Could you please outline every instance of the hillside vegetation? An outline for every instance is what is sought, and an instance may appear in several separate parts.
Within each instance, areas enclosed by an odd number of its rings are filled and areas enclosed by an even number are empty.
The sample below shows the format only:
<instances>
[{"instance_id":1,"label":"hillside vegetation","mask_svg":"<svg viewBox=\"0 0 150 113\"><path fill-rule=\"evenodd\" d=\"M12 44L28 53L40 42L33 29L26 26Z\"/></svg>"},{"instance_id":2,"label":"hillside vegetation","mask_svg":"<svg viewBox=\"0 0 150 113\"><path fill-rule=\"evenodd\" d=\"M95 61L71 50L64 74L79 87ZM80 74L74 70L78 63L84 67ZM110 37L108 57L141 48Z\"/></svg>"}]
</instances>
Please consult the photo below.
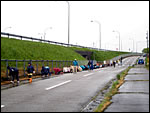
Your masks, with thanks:
<instances>
[{"instance_id":1,"label":"hillside vegetation","mask_svg":"<svg viewBox=\"0 0 150 113\"><path fill-rule=\"evenodd\" d=\"M42 60L74 60L75 58L79 60L85 60L85 58L80 55L73 50L63 46L55 45L46 43L36 42L22 40L12 39L5 38L1 38L1 59L17 59L24 60L22 59Z\"/></svg>"},{"instance_id":2,"label":"hillside vegetation","mask_svg":"<svg viewBox=\"0 0 150 113\"><path fill-rule=\"evenodd\" d=\"M92 59L94 59L98 61L102 61L110 59L122 54L126 54L127 52L106 51L102 51L92 50L87 48L67 47L56 45L45 43L38 42L26 41L27 40L10 39L1 37L1 59L17 59L24 60L22 59L35 60L74 60L75 58L79 60L87 60L79 54L74 51L76 50L85 51L89 51L94 52Z\"/></svg>"}]
</instances>

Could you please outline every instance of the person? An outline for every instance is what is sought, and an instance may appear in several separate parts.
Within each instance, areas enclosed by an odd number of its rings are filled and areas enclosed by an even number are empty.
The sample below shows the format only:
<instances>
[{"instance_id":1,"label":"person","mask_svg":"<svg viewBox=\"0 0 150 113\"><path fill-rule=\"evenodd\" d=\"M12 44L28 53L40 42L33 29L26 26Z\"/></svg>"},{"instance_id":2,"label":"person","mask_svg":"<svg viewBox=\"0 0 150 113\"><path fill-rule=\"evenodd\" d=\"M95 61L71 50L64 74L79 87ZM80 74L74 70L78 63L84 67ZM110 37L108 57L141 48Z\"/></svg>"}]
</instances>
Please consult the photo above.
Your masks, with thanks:
<instances>
[{"instance_id":1,"label":"person","mask_svg":"<svg viewBox=\"0 0 150 113\"><path fill-rule=\"evenodd\" d=\"M51 75L50 70L51 69L47 66L43 67L45 66L42 66L42 70L41 71L42 77L45 77L43 76L48 77L48 74L50 76Z\"/></svg>"},{"instance_id":2,"label":"person","mask_svg":"<svg viewBox=\"0 0 150 113\"><path fill-rule=\"evenodd\" d=\"M91 62L90 70L93 70L94 66L93 63L93 59Z\"/></svg>"},{"instance_id":3,"label":"person","mask_svg":"<svg viewBox=\"0 0 150 113\"><path fill-rule=\"evenodd\" d=\"M114 61L113 60L114 69L115 67L116 62Z\"/></svg>"},{"instance_id":4,"label":"person","mask_svg":"<svg viewBox=\"0 0 150 113\"><path fill-rule=\"evenodd\" d=\"M17 85L19 85L19 72L17 68L15 68L7 66L8 71L9 69L9 74L12 78L12 80L10 81L13 85L14 87L14 80L16 76L17 81Z\"/></svg>"},{"instance_id":5,"label":"person","mask_svg":"<svg viewBox=\"0 0 150 113\"><path fill-rule=\"evenodd\" d=\"M29 79L29 83L32 83L32 76L34 72L35 74L34 68L29 61L27 68L28 75Z\"/></svg>"},{"instance_id":6,"label":"person","mask_svg":"<svg viewBox=\"0 0 150 113\"><path fill-rule=\"evenodd\" d=\"M74 71L74 73L78 73L77 72L78 63L76 59L73 61Z\"/></svg>"},{"instance_id":7,"label":"person","mask_svg":"<svg viewBox=\"0 0 150 113\"><path fill-rule=\"evenodd\" d=\"M83 69L81 70L85 70L85 67L83 65L79 66Z\"/></svg>"},{"instance_id":8,"label":"person","mask_svg":"<svg viewBox=\"0 0 150 113\"><path fill-rule=\"evenodd\" d=\"M55 68L52 70L54 70L56 75L59 75L61 73L61 69L59 68Z\"/></svg>"},{"instance_id":9,"label":"person","mask_svg":"<svg viewBox=\"0 0 150 113\"><path fill-rule=\"evenodd\" d=\"M122 58L121 56L120 60L121 66L122 64Z\"/></svg>"},{"instance_id":10,"label":"person","mask_svg":"<svg viewBox=\"0 0 150 113\"><path fill-rule=\"evenodd\" d=\"M91 61L89 59L88 66L91 67Z\"/></svg>"}]
</instances>

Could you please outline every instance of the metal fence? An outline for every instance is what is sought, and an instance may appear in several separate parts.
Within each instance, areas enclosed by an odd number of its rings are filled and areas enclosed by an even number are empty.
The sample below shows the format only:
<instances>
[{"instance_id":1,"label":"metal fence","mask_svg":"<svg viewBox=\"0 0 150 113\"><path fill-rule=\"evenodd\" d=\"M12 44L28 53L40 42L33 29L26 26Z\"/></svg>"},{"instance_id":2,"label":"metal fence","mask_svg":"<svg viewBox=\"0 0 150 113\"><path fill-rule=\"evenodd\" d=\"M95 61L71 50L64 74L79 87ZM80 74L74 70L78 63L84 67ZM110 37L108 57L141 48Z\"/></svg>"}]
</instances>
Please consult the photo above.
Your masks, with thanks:
<instances>
[{"instance_id":1,"label":"metal fence","mask_svg":"<svg viewBox=\"0 0 150 113\"><path fill-rule=\"evenodd\" d=\"M15 60L1 59L1 74L2 76L2 72L3 70L5 75L8 79L8 71L7 66L9 65L11 67L15 67L19 69L19 74L20 76L24 75L22 76L26 77L26 70L29 62L31 62L34 67L36 75L40 74L42 67L43 66L48 66L50 67L50 71L53 72L54 70L52 69L57 68L63 69L63 67L71 67L69 66L73 65L73 61L69 61L57 60ZM86 65L88 64L88 60L81 60L79 61L78 62L79 67L81 65ZM93 63L95 64L98 62L94 60Z\"/></svg>"},{"instance_id":2,"label":"metal fence","mask_svg":"<svg viewBox=\"0 0 150 113\"><path fill-rule=\"evenodd\" d=\"M19 71L20 75L24 75L22 76L26 77L26 69L29 61L30 62L31 62L35 69L36 74L40 74L42 67L43 66L49 66L50 68L50 70L52 73L54 68L58 68L63 69L63 67L71 67L69 66L73 65L73 61L69 61L57 60L13 60L1 59L1 77L2 75L2 71L3 69L4 73L8 79L8 71L7 67L9 64L9 66L18 68L19 66ZM124 58L132 56L140 56L143 54L137 54L133 53L135 54L131 53L133 54L127 54L121 55L109 60L103 61L96 61L95 59L93 63L95 64L99 63L100 64L110 64L110 61L117 60L121 58L121 57ZM88 64L88 60L82 60L77 62L79 63L77 64L82 65L86 65Z\"/></svg>"},{"instance_id":3,"label":"metal fence","mask_svg":"<svg viewBox=\"0 0 150 113\"><path fill-rule=\"evenodd\" d=\"M53 69L56 68L60 68L62 69L64 67L68 67L69 65L69 68L71 64L72 66L73 61L66 61L50 60L13 60L1 59L1 67L2 69L2 64L5 65L4 67L6 71L6 75L8 78L8 71L7 67L8 65L12 67L20 68L19 73L21 72L24 76L25 78L26 74L25 74L28 63L29 62L31 62L34 67L36 74L40 74L40 73L42 66L48 66L50 67L50 71L53 72Z\"/></svg>"}]
</instances>

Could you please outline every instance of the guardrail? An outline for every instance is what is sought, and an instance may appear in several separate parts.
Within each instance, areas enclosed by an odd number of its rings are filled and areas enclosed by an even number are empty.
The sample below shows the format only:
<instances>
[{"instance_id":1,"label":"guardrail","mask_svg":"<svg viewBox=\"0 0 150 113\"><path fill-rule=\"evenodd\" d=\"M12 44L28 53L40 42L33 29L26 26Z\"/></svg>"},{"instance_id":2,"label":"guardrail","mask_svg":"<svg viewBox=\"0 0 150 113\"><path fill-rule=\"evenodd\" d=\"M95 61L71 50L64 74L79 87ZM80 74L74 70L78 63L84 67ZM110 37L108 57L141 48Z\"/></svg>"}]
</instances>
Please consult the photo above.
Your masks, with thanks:
<instances>
[{"instance_id":1,"label":"guardrail","mask_svg":"<svg viewBox=\"0 0 150 113\"><path fill-rule=\"evenodd\" d=\"M8 37L8 38L12 37L13 38L14 37L22 39L20 40L27 39L34 41L38 41L43 42L41 41L46 42L50 44L56 44L57 45L58 44L59 45L73 47L87 48L89 49L101 51L115 51L113 50L108 50L96 48L90 47L81 46L79 45L69 44L58 42L46 40L36 38L24 36L13 34L1 32L1 37L3 35Z\"/></svg>"},{"instance_id":2,"label":"guardrail","mask_svg":"<svg viewBox=\"0 0 150 113\"><path fill-rule=\"evenodd\" d=\"M121 57L124 58L132 56L141 56L143 54L141 53L133 53L129 54L125 54L115 57L109 60L114 61L119 60Z\"/></svg>"}]
</instances>

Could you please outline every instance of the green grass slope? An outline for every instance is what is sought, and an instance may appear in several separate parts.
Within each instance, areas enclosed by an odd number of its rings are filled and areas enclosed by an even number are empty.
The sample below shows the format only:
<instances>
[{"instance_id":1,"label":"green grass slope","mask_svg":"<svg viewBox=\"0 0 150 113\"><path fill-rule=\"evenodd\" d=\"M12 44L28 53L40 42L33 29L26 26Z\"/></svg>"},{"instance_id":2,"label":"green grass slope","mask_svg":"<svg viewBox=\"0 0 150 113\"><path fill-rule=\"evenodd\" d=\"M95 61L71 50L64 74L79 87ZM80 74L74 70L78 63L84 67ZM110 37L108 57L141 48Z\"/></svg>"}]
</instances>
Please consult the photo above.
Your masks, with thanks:
<instances>
[{"instance_id":1,"label":"green grass slope","mask_svg":"<svg viewBox=\"0 0 150 113\"><path fill-rule=\"evenodd\" d=\"M125 52L109 51L100 51L92 50L87 48L67 47L56 45L46 43L36 42L22 40L12 39L5 38L1 38L1 59L17 59L24 60L22 59L30 60L28 59L35 60L74 60L75 58L79 60L86 60L86 59L74 51L76 50L85 51L89 51L94 52L94 55L92 57L93 60L95 57L95 60L100 61L108 60L115 57L120 55L122 54L126 54L129 52Z\"/></svg>"},{"instance_id":2,"label":"green grass slope","mask_svg":"<svg viewBox=\"0 0 150 113\"><path fill-rule=\"evenodd\" d=\"M85 58L80 55L73 50L63 46L55 45L46 43L36 42L22 40L12 39L5 38L1 38L1 59L17 59L24 60L22 59L42 60L74 60L75 58L79 60L85 60Z\"/></svg>"}]
</instances>

